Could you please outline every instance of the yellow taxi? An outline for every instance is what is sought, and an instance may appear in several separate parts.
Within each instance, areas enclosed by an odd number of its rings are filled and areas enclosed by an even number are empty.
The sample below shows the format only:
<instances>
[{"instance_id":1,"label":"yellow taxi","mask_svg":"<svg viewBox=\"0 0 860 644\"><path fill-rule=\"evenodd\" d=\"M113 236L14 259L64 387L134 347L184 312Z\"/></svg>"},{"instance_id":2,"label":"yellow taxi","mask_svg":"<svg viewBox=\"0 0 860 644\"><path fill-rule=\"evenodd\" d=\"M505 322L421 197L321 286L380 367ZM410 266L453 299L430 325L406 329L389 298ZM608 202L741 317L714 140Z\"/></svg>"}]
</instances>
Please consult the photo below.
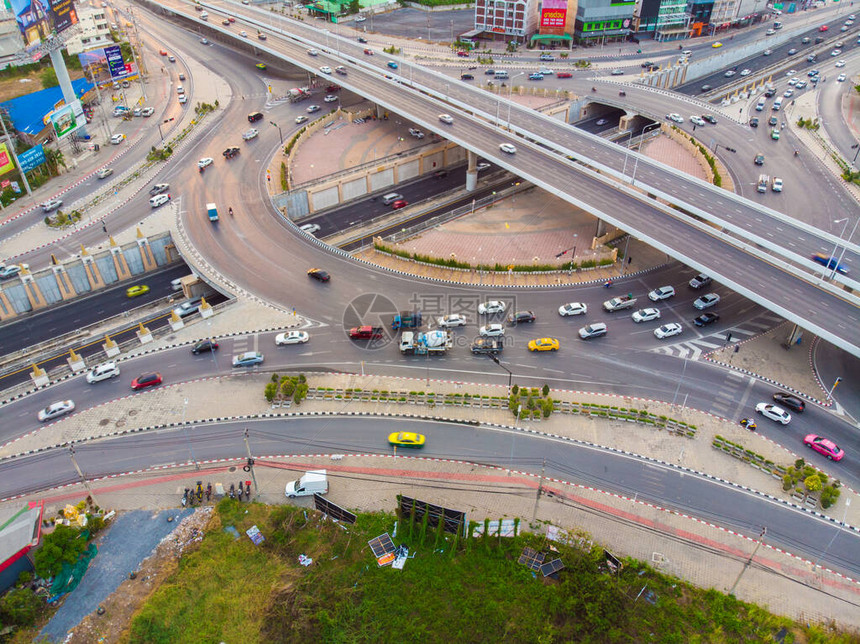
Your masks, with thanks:
<instances>
[{"instance_id":1,"label":"yellow taxi","mask_svg":"<svg viewBox=\"0 0 860 644\"><path fill-rule=\"evenodd\" d=\"M556 351L559 349L560 345L559 341L554 338L541 338L533 340L528 343L528 349L531 351Z\"/></svg>"},{"instance_id":2,"label":"yellow taxi","mask_svg":"<svg viewBox=\"0 0 860 644\"><path fill-rule=\"evenodd\" d=\"M147 285L138 285L127 288L126 293L127 297L131 298L139 296L148 293L150 289Z\"/></svg>"},{"instance_id":3,"label":"yellow taxi","mask_svg":"<svg viewBox=\"0 0 860 644\"><path fill-rule=\"evenodd\" d=\"M388 440L390 445L402 447L410 447L421 448L425 443L425 436L421 434L410 432L396 432L389 435Z\"/></svg>"},{"instance_id":4,"label":"yellow taxi","mask_svg":"<svg viewBox=\"0 0 860 644\"><path fill-rule=\"evenodd\" d=\"M712 48L720 48L724 45L722 43L718 41L719 42L715 42L712 44Z\"/></svg>"}]
</instances>

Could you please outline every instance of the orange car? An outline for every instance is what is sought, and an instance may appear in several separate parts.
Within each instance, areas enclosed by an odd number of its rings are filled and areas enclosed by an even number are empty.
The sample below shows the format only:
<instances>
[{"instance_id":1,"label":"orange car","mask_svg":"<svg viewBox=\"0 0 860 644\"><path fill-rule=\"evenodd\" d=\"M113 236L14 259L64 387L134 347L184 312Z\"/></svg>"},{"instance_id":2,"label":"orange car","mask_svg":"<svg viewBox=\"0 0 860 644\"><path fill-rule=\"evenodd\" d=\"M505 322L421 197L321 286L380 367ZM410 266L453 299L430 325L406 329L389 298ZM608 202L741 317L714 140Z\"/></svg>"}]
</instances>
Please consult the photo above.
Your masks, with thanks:
<instances>
[{"instance_id":1,"label":"orange car","mask_svg":"<svg viewBox=\"0 0 860 644\"><path fill-rule=\"evenodd\" d=\"M160 50L159 53L162 56L167 56L168 54L168 52L164 50Z\"/></svg>"}]
</instances>

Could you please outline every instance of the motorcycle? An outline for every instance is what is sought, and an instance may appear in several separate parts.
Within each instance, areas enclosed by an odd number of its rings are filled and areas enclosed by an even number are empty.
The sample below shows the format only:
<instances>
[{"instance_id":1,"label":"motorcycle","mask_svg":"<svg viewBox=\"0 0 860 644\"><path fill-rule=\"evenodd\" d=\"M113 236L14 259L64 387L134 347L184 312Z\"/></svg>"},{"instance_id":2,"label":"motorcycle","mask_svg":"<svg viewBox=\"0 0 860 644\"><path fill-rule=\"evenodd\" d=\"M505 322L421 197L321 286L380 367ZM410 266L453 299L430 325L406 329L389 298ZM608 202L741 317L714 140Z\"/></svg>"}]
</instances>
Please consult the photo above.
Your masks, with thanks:
<instances>
[{"instance_id":1,"label":"motorcycle","mask_svg":"<svg viewBox=\"0 0 860 644\"><path fill-rule=\"evenodd\" d=\"M212 484L208 482L206 490L206 496L207 502L210 501L212 492Z\"/></svg>"},{"instance_id":2,"label":"motorcycle","mask_svg":"<svg viewBox=\"0 0 860 644\"><path fill-rule=\"evenodd\" d=\"M748 418L744 418L740 420L740 425L751 431L754 431L758 428L754 420Z\"/></svg>"},{"instance_id":3,"label":"motorcycle","mask_svg":"<svg viewBox=\"0 0 860 644\"><path fill-rule=\"evenodd\" d=\"M592 87L592 92L597 92L597 88L596 87Z\"/></svg>"},{"instance_id":4,"label":"motorcycle","mask_svg":"<svg viewBox=\"0 0 860 644\"><path fill-rule=\"evenodd\" d=\"M233 216L233 210L231 206L229 209L228 207L228 212L231 217Z\"/></svg>"},{"instance_id":5,"label":"motorcycle","mask_svg":"<svg viewBox=\"0 0 860 644\"><path fill-rule=\"evenodd\" d=\"M238 499L240 501L242 500L243 492L244 494L243 489L242 483L240 480L237 491Z\"/></svg>"},{"instance_id":6,"label":"motorcycle","mask_svg":"<svg viewBox=\"0 0 860 644\"><path fill-rule=\"evenodd\" d=\"M229 491L229 497L232 499L236 498L235 497L235 484L231 483Z\"/></svg>"},{"instance_id":7,"label":"motorcycle","mask_svg":"<svg viewBox=\"0 0 860 644\"><path fill-rule=\"evenodd\" d=\"M202 502L203 492L202 481L197 481L196 486L196 497L198 502Z\"/></svg>"},{"instance_id":8,"label":"motorcycle","mask_svg":"<svg viewBox=\"0 0 860 644\"><path fill-rule=\"evenodd\" d=\"M181 501L181 503L182 507L186 507L190 490L189 488L185 488L183 497Z\"/></svg>"},{"instance_id":9,"label":"motorcycle","mask_svg":"<svg viewBox=\"0 0 860 644\"><path fill-rule=\"evenodd\" d=\"M249 501L250 501L251 489L251 482L252 481L248 480L245 483L245 494Z\"/></svg>"},{"instance_id":10,"label":"motorcycle","mask_svg":"<svg viewBox=\"0 0 860 644\"><path fill-rule=\"evenodd\" d=\"M613 282L611 281L613 280L609 280L604 283L603 287L607 289L612 287Z\"/></svg>"},{"instance_id":11,"label":"motorcycle","mask_svg":"<svg viewBox=\"0 0 860 644\"><path fill-rule=\"evenodd\" d=\"M626 96L626 92L622 90L623 91L619 91L619 96L623 96L622 97Z\"/></svg>"}]
</instances>

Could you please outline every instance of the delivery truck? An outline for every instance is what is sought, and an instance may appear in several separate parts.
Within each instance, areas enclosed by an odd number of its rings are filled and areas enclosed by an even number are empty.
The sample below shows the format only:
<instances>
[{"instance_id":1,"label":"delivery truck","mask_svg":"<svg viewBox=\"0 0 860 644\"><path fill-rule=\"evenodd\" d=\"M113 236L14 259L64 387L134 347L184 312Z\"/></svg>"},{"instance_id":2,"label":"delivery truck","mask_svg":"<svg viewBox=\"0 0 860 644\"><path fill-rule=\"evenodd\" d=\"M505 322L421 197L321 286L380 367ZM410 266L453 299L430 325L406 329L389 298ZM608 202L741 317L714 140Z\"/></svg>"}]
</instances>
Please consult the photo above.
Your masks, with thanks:
<instances>
[{"instance_id":1,"label":"delivery truck","mask_svg":"<svg viewBox=\"0 0 860 644\"><path fill-rule=\"evenodd\" d=\"M324 494L328 493L327 470L315 470L306 472L300 479L287 483L285 493L288 498L293 498L301 496L307 496L315 494Z\"/></svg>"},{"instance_id":2,"label":"delivery truck","mask_svg":"<svg viewBox=\"0 0 860 644\"><path fill-rule=\"evenodd\" d=\"M217 210L217 207L215 203L207 203L206 206L207 213L210 221L214 222L218 221L219 218Z\"/></svg>"}]
</instances>

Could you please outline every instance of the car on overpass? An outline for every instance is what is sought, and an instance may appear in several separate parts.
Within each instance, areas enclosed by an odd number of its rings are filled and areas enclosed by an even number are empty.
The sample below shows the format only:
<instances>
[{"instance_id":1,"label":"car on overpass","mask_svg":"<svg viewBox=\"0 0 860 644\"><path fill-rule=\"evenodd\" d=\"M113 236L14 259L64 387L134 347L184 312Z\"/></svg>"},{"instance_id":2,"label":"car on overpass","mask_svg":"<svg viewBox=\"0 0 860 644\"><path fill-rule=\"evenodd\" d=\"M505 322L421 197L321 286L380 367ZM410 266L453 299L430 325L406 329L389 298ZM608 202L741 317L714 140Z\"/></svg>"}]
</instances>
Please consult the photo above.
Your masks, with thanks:
<instances>
[{"instance_id":1,"label":"car on overpass","mask_svg":"<svg viewBox=\"0 0 860 644\"><path fill-rule=\"evenodd\" d=\"M507 143L503 143L499 145L499 149L503 152L510 154L516 154L516 148L513 144Z\"/></svg>"},{"instance_id":2,"label":"car on overpass","mask_svg":"<svg viewBox=\"0 0 860 644\"><path fill-rule=\"evenodd\" d=\"M811 259L815 262L824 266L829 269L834 269L841 274L847 275L849 271L847 267L839 263L836 257L831 256L820 253L816 253L811 256Z\"/></svg>"}]
</instances>

